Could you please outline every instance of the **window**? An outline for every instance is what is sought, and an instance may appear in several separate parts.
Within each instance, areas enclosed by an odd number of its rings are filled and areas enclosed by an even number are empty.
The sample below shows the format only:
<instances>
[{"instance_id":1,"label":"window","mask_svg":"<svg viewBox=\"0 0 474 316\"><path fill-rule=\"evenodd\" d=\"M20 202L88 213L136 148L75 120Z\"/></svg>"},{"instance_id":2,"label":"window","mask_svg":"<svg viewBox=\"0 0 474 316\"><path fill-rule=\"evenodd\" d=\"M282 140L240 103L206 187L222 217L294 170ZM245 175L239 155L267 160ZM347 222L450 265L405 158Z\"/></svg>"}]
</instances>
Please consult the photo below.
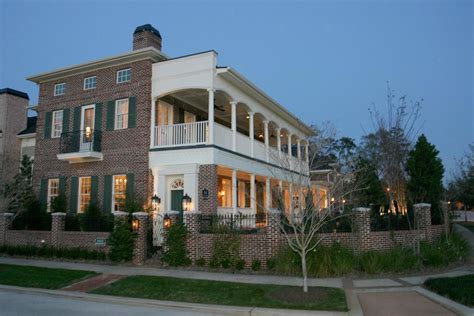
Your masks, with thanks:
<instances>
[{"instance_id":1,"label":"window","mask_svg":"<svg viewBox=\"0 0 474 316\"><path fill-rule=\"evenodd\" d=\"M57 83L59 84L55 84L54 89L54 96L58 96L66 94L65 93L65 83Z\"/></svg>"},{"instance_id":2,"label":"window","mask_svg":"<svg viewBox=\"0 0 474 316\"><path fill-rule=\"evenodd\" d=\"M132 69L129 68L125 69L117 71L117 83L127 82L131 80L131 70Z\"/></svg>"},{"instance_id":3,"label":"window","mask_svg":"<svg viewBox=\"0 0 474 316\"><path fill-rule=\"evenodd\" d=\"M113 207L113 211L123 211L125 206L126 194L126 188L127 180L126 175L117 175L113 176L113 191L112 195L113 199L112 203Z\"/></svg>"},{"instance_id":4,"label":"window","mask_svg":"<svg viewBox=\"0 0 474 316\"><path fill-rule=\"evenodd\" d=\"M96 87L96 76L92 76L84 79L84 90L95 89Z\"/></svg>"},{"instance_id":5,"label":"window","mask_svg":"<svg viewBox=\"0 0 474 316\"><path fill-rule=\"evenodd\" d=\"M57 178L53 179L49 179L48 182L48 187L47 206L47 211L50 212L51 210L51 203L55 197L56 198L59 194L59 179Z\"/></svg>"},{"instance_id":6,"label":"window","mask_svg":"<svg viewBox=\"0 0 474 316\"><path fill-rule=\"evenodd\" d=\"M169 125L173 124L173 119L172 121L173 115L173 106L167 103L160 101L159 101L157 106L155 116L156 114L156 124L154 124L158 126L161 125Z\"/></svg>"},{"instance_id":7,"label":"window","mask_svg":"<svg viewBox=\"0 0 474 316\"><path fill-rule=\"evenodd\" d=\"M238 180L237 192L238 194L237 206L240 208L250 207L250 182L245 181L241 180Z\"/></svg>"},{"instance_id":8,"label":"window","mask_svg":"<svg viewBox=\"0 0 474 316\"><path fill-rule=\"evenodd\" d=\"M55 111L53 112L52 127L52 133L51 137L53 138L57 138L61 136L62 131L63 117L63 110L58 110L60 111Z\"/></svg>"},{"instance_id":9,"label":"window","mask_svg":"<svg viewBox=\"0 0 474 316\"><path fill-rule=\"evenodd\" d=\"M223 207L232 207L232 181L230 178L226 178L222 177L219 176L218 183L218 206Z\"/></svg>"},{"instance_id":10,"label":"window","mask_svg":"<svg viewBox=\"0 0 474 316\"><path fill-rule=\"evenodd\" d=\"M87 208L90 202L91 198L91 177L80 177L79 182L79 213L84 213Z\"/></svg>"},{"instance_id":11,"label":"window","mask_svg":"<svg viewBox=\"0 0 474 316\"><path fill-rule=\"evenodd\" d=\"M124 129L128 127L128 120L129 100L127 99L123 99L121 100L117 100L115 106L115 129Z\"/></svg>"}]
</instances>

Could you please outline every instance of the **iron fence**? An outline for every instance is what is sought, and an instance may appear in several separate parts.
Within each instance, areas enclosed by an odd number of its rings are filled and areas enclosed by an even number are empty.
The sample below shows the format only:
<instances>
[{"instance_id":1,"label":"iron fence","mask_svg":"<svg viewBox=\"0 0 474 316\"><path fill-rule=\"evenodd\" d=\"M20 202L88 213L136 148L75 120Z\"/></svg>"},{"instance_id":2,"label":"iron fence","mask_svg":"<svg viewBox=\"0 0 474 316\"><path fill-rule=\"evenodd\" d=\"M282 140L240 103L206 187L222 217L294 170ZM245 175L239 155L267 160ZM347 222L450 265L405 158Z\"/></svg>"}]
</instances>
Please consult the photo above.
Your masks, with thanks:
<instances>
[{"instance_id":1,"label":"iron fence","mask_svg":"<svg viewBox=\"0 0 474 316\"><path fill-rule=\"evenodd\" d=\"M86 130L82 130L62 133L60 139L60 153L71 153L83 151L90 151L101 152L101 148L102 132L99 130L88 129Z\"/></svg>"},{"instance_id":2,"label":"iron fence","mask_svg":"<svg viewBox=\"0 0 474 316\"><path fill-rule=\"evenodd\" d=\"M246 234L256 233L260 233L264 231L267 225L268 220L267 215L263 213L249 215L241 214L218 214L209 215L201 214L199 218L200 224L200 233L217 233L234 232Z\"/></svg>"}]
</instances>

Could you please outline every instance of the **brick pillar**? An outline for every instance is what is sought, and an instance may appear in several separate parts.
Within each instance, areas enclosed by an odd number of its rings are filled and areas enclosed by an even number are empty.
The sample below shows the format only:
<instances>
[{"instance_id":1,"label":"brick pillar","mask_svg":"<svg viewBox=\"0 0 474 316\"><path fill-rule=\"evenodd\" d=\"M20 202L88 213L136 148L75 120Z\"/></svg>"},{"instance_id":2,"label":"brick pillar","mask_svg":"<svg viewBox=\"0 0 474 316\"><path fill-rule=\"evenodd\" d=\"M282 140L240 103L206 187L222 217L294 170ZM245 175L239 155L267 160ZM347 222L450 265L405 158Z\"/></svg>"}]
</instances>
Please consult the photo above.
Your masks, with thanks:
<instances>
[{"instance_id":1,"label":"brick pillar","mask_svg":"<svg viewBox=\"0 0 474 316\"><path fill-rule=\"evenodd\" d=\"M58 212L56 213L52 213L51 238L51 246L55 248L60 248L61 240L60 241L60 236L61 232L65 229L65 221L66 213Z\"/></svg>"},{"instance_id":2,"label":"brick pillar","mask_svg":"<svg viewBox=\"0 0 474 316\"><path fill-rule=\"evenodd\" d=\"M114 216L114 227L116 226L118 221L122 220L126 220L129 214L128 212L118 211L113 211L112 213Z\"/></svg>"},{"instance_id":3,"label":"brick pillar","mask_svg":"<svg viewBox=\"0 0 474 316\"><path fill-rule=\"evenodd\" d=\"M218 184L217 165L211 164L207 165L200 165L199 168L198 182L199 210L203 214L216 214L217 212L218 201L217 192ZM204 191L208 192L208 197L204 196Z\"/></svg>"},{"instance_id":4,"label":"brick pillar","mask_svg":"<svg viewBox=\"0 0 474 316\"><path fill-rule=\"evenodd\" d=\"M268 220L266 232L267 236L268 246L267 248L269 252L267 257L270 258L276 255L280 247L281 239L280 223L281 219L281 211L277 209L268 209Z\"/></svg>"},{"instance_id":5,"label":"brick pillar","mask_svg":"<svg viewBox=\"0 0 474 316\"><path fill-rule=\"evenodd\" d=\"M366 251L370 249L370 214L371 208L366 208L361 207L353 209L353 230L352 232L355 252L361 252Z\"/></svg>"},{"instance_id":6,"label":"brick pillar","mask_svg":"<svg viewBox=\"0 0 474 316\"><path fill-rule=\"evenodd\" d=\"M419 234L420 238L428 241L432 241L431 220L431 205L426 203L420 203L414 205L414 214L417 222L417 226L419 230Z\"/></svg>"},{"instance_id":7,"label":"brick pillar","mask_svg":"<svg viewBox=\"0 0 474 316\"><path fill-rule=\"evenodd\" d=\"M135 242L133 261L134 265L143 265L145 262L147 254L147 237L148 219L149 215L145 212L133 212L133 217L139 221L139 227L137 232L137 236Z\"/></svg>"},{"instance_id":8,"label":"brick pillar","mask_svg":"<svg viewBox=\"0 0 474 316\"><path fill-rule=\"evenodd\" d=\"M192 212L184 212L184 222L185 222L188 234L187 235L187 250L189 258L194 262L198 259L199 254L198 253L198 235L200 231L200 223L199 218L201 213L196 211Z\"/></svg>"},{"instance_id":9,"label":"brick pillar","mask_svg":"<svg viewBox=\"0 0 474 316\"><path fill-rule=\"evenodd\" d=\"M2 246L6 244L6 233L10 227L13 217L14 214L10 213L0 213L0 246Z\"/></svg>"}]
</instances>

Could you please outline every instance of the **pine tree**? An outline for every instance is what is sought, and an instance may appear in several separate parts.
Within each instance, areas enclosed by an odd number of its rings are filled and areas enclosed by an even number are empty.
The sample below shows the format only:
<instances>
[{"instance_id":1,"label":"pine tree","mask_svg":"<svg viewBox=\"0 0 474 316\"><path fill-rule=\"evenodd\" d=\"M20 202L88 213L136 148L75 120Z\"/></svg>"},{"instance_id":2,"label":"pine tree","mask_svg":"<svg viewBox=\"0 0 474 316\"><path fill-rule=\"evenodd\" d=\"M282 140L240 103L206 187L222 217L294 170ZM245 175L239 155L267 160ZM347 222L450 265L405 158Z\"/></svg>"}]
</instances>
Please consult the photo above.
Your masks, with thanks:
<instances>
[{"instance_id":1,"label":"pine tree","mask_svg":"<svg viewBox=\"0 0 474 316\"><path fill-rule=\"evenodd\" d=\"M432 217L435 222L439 222L441 218L440 202L443 192L443 186L442 182L444 173L444 168L441 160L438 156L439 152L433 144L429 143L426 137L422 134L418 139L414 149L409 153L409 157L407 163L407 170L409 177L409 181L407 185L410 200L414 203L424 202L432 204Z\"/></svg>"},{"instance_id":2,"label":"pine tree","mask_svg":"<svg viewBox=\"0 0 474 316\"><path fill-rule=\"evenodd\" d=\"M5 186L4 195L8 202L7 211L17 213L23 211L28 205L34 197L32 186L32 160L28 156L24 155L22 158L20 168L18 173L14 176L13 181Z\"/></svg>"}]
</instances>

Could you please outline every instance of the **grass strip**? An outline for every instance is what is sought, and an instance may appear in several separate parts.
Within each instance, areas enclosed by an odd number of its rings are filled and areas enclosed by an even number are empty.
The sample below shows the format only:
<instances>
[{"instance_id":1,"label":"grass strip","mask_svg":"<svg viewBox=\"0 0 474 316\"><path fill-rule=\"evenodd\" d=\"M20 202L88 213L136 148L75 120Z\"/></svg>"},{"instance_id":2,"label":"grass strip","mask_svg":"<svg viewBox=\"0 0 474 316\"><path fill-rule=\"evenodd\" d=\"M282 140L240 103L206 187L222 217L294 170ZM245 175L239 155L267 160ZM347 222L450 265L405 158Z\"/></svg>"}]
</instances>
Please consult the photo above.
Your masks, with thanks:
<instances>
[{"instance_id":1,"label":"grass strip","mask_svg":"<svg viewBox=\"0 0 474 316\"><path fill-rule=\"evenodd\" d=\"M474 274L470 275L457 277L453 277L435 278L429 279L425 282L425 286L430 290L436 293L446 297L457 302L470 307L474 307Z\"/></svg>"}]
</instances>

